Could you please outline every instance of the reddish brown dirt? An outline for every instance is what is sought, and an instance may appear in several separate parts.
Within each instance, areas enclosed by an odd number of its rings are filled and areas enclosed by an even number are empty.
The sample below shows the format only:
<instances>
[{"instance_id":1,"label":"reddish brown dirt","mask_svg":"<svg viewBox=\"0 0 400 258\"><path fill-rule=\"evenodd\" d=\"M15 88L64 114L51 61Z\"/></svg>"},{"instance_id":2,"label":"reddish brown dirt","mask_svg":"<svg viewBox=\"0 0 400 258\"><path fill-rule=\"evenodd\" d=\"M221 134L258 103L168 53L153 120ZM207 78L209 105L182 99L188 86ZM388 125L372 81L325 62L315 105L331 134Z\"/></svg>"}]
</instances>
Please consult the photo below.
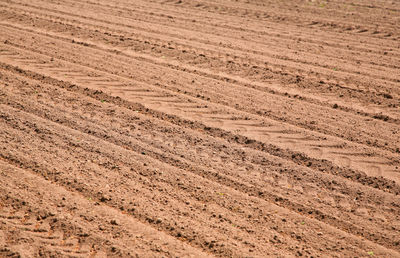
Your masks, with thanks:
<instances>
[{"instance_id":1,"label":"reddish brown dirt","mask_svg":"<svg viewBox=\"0 0 400 258\"><path fill-rule=\"evenodd\" d=\"M171 256L286 257L295 256L318 257L400 257L400 9L397 1L343 0L322 1L314 0L273 1L269 0L149 0L64 0L1 0L0 5L0 256L48 256L52 257L123 256Z\"/></svg>"}]
</instances>

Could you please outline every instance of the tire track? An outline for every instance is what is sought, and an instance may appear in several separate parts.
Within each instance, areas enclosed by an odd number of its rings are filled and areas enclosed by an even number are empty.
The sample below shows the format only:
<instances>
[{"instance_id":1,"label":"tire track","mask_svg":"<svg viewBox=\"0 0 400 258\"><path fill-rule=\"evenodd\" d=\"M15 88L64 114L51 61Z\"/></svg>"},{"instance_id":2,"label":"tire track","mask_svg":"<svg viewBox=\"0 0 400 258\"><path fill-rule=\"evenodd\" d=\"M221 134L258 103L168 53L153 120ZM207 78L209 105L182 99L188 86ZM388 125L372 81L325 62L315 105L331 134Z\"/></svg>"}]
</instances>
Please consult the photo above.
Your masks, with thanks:
<instances>
[{"instance_id":1,"label":"tire track","mask_svg":"<svg viewBox=\"0 0 400 258\"><path fill-rule=\"evenodd\" d=\"M179 125L184 125L181 123L187 123L186 127L200 129L205 133L221 137L229 141L233 141L258 149L264 150L268 150L268 147L263 142L260 146L258 142L255 147L250 144L255 142L247 142L248 137L245 137L233 134L234 135L228 135L219 129L215 128L210 128L201 124L196 124L189 120L183 121L179 118L170 115L164 116L167 114L161 113L155 113L154 115L163 120L167 119L168 121L172 118L172 122ZM320 167L322 165L318 165L319 162L315 163L314 159L305 159L306 157L302 155L296 158L296 152L291 152L287 155L283 155L290 160L294 160L296 162L300 162L300 160L304 160L301 164L305 166L313 167L317 167L321 171L326 172L331 165L330 165L325 169ZM274 155L280 155L275 151L280 151L275 146L271 146L272 147L268 152ZM149 112L148 110L142 106L137 106L133 108L142 112ZM358 179L364 180L362 176L360 179L360 173L357 176ZM313 161L312 162L311 166L307 165L309 161ZM336 174L347 174L343 171ZM367 183L369 185L374 181L372 180ZM278 133L285 132L281 131L277 131ZM104 98L107 98L105 94ZM331 146L334 147L335 145ZM360 156L359 155L354 156Z\"/></svg>"},{"instance_id":2,"label":"tire track","mask_svg":"<svg viewBox=\"0 0 400 258\"><path fill-rule=\"evenodd\" d=\"M277 129L273 130L268 134L273 133L277 133L279 134L274 136L276 136L275 140L277 140L271 143L276 144L278 144L278 146L282 146L284 148L290 147L293 148L293 146L288 146L287 143L283 142L282 144L282 140L280 138L281 130L275 130ZM238 129L237 126L242 127L241 125L237 125L233 124L234 127L232 129L232 125L231 122L230 122L225 129L232 130L236 130ZM151 107L154 107L159 109L161 108L162 109L166 107L167 105L162 106L162 105L155 105L150 104ZM276 121L271 121L267 123L267 124L279 126L282 126L278 124L276 125ZM369 162L364 164L368 164L369 167L370 165L371 155L368 155L366 161ZM320 141L317 148L322 149L324 148L324 144L321 142ZM324 153L331 153L331 148L329 144L330 143L325 143L329 145L326 145L328 149L329 150ZM388 171L391 175L395 176L396 174L395 170L394 168L393 172L389 172L390 170ZM210 114L214 113L218 113L222 112L221 108L219 111L211 111ZM235 118L233 118L234 120L232 121L239 119L244 119L239 117L241 117L241 115L240 115ZM267 139L263 139L265 140L269 140L269 142L272 142L270 141L275 139L270 137ZM312 148L313 149L315 148L315 144L314 143L310 143L312 144L310 145ZM142 96L138 98L141 103L143 100L143 96ZM217 119L217 125L220 124L221 119ZM200 113L198 113L198 118L204 116ZM338 144L338 148L341 149L345 146L339 145ZM95 89L98 89L98 86L95 84L93 85ZM288 134L284 131L281 132L285 134L282 135L285 136ZM259 134L263 135L266 133L264 132L259 132ZM321 141L322 138L319 137L315 139ZM314 152L314 151L312 149L311 154L312 156ZM166 97L169 95L164 95L165 93L161 95ZM143 86L147 88L150 87L148 86L150 85ZM382 165L378 164L377 164L378 168ZM329 158L333 161L335 161L336 160L332 160L332 156ZM60 76L56 74L55 74L58 78ZM202 104L198 107L203 107L201 106L205 104ZM130 98L135 97L133 96L129 96ZM76 81L76 83L81 83L78 81ZM292 132L296 132L298 130L296 130ZM118 89L117 91L119 92L120 90ZM121 79L117 77L118 78L117 80ZM377 176L375 173L374 176ZM175 104L171 103L174 105L177 105ZM254 133L252 136L254 137ZM105 79L107 80L109 80L110 79ZM359 158L356 159L360 160ZM61 78L64 79L64 77ZM104 79L100 79L103 80L105 80ZM153 87L152 87L153 89L155 88ZM214 118L212 117L211 117L212 119ZM248 121L246 120L245 120L246 122ZM245 136L247 135L245 134L244 134ZM335 146L335 144L332 145ZM365 171L368 172L368 171L369 170ZM88 86L90 85L85 85ZM168 103L163 103L166 104ZM189 113L190 114L193 112ZM202 121L205 122L207 121ZM216 125L211 125L214 126ZM320 158L322 157L317 157ZM386 173L385 176L387 175Z\"/></svg>"},{"instance_id":3,"label":"tire track","mask_svg":"<svg viewBox=\"0 0 400 258\"><path fill-rule=\"evenodd\" d=\"M179 89L178 90L179 92Z\"/></svg>"}]
</instances>

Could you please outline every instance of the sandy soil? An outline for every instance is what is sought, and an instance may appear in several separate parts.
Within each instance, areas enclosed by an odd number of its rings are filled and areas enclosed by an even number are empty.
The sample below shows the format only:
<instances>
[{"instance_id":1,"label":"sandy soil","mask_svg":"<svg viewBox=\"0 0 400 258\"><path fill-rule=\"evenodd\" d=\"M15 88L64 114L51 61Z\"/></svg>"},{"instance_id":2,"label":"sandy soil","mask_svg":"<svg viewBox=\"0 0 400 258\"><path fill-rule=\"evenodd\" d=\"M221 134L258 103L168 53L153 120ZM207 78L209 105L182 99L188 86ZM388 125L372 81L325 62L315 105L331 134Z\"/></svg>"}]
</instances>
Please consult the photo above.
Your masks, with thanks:
<instances>
[{"instance_id":1,"label":"sandy soil","mask_svg":"<svg viewBox=\"0 0 400 258\"><path fill-rule=\"evenodd\" d=\"M0 256L86 257L90 256L187 257L219 256L224 257L373 257L400 257L400 9L397 1L345 0L282 0L86 0L1 0L0 5Z\"/></svg>"}]
</instances>

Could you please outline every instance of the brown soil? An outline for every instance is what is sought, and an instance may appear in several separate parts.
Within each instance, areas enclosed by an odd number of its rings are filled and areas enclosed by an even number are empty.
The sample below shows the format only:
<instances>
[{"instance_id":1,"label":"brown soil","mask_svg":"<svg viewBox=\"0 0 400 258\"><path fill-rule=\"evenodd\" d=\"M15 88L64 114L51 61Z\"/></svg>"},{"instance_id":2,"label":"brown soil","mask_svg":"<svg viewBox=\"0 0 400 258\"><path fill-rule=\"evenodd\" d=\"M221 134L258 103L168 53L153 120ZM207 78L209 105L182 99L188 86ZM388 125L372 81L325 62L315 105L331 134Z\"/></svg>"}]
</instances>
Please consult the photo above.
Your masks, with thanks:
<instances>
[{"instance_id":1,"label":"brown soil","mask_svg":"<svg viewBox=\"0 0 400 258\"><path fill-rule=\"evenodd\" d=\"M231 0L64 0L2 0L0 4L0 256L85 257L89 256L190 257L217 256L240 257L293 256L320 257L400 257L400 9L394 0L319 1Z\"/></svg>"}]
</instances>

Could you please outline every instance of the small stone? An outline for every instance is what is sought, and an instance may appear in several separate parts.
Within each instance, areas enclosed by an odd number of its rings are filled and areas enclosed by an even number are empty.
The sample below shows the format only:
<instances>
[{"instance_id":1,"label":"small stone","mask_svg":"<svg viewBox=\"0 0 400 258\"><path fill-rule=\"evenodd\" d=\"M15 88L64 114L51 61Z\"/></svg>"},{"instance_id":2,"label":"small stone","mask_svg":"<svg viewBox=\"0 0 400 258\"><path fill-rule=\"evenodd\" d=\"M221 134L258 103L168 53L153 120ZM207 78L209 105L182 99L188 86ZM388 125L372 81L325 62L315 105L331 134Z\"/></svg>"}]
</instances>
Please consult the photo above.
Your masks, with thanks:
<instances>
[{"instance_id":1,"label":"small stone","mask_svg":"<svg viewBox=\"0 0 400 258\"><path fill-rule=\"evenodd\" d=\"M118 225L119 224L117 220L112 220L109 222L113 225Z\"/></svg>"}]
</instances>

